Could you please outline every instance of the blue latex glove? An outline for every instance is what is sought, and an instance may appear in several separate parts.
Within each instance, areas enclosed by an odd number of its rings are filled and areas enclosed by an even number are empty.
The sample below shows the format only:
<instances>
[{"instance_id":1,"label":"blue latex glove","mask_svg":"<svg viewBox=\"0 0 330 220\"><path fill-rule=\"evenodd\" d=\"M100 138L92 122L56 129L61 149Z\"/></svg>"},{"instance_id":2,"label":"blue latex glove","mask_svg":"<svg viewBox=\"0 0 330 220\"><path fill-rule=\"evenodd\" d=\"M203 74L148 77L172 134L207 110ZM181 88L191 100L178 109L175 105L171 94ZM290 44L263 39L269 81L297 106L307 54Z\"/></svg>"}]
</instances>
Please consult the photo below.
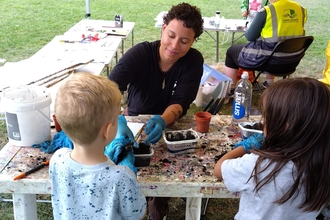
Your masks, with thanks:
<instances>
[{"instance_id":1,"label":"blue latex glove","mask_svg":"<svg viewBox=\"0 0 330 220\"><path fill-rule=\"evenodd\" d=\"M136 174L137 173L137 169L134 165L135 159L134 152L132 146L132 141L128 138L124 138L126 137L122 136L118 138L116 138L109 144L105 147L104 154L109 158L116 164L127 166Z\"/></svg>"},{"instance_id":2,"label":"blue latex glove","mask_svg":"<svg viewBox=\"0 0 330 220\"><path fill-rule=\"evenodd\" d=\"M158 142L162 135L162 133L166 126L165 122L161 116L160 115L156 115L148 121L145 131L148 136L145 142L146 144L150 144L150 143L154 144Z\"/></svg>"},{"instance_id":3,"label":"blue latex glove","mask_svg":"<svg viewBox=\"0 0 330 220\"><path fill-rule=\"evenodd\" d=\"M264 135L261 133L255 133L246 139L242 141L235 144L234 148L236 148L240 146L243 146L244 150L248 153L250 153L250 149L251 150L254 148L260 149L264 141Z\"/></svg>"},{"instance_id":4,"label":"blue latex glove","mask_svg":"<svg viewBox=\"0 0 330 220\"><path fill-rule=\"evenodd\" d=\"M123 136L123 137L128 138L130 139L133 144L133 146L138 148L139 146L139 145L136 141L132 132L127 125L127 123L126 119L124 115L119 115L118 120L118 127L117 131L116 136L115 138L119 138Z\"/></svg>"},{"instance_id":5,"label":"blue latex glove","mask_svg":"<svg viewBox=\"0 0 330 220\"><path fill-rule=\"evenodd\" d=\"M33 144L32 147L36 148L40 148L40 150L46 153L52 153L61 148L68 148L73 149L73 144L69 138L64 132L62 129L61 131L54 135L53 139L50 141L46 141L40 144Z\"/></svg>"},{"instance_id":6,"label":"blue latex glove","mask_svg":"<svg viewBox=\"0 0 330 220\"><path fill-rule=\"evenodd\" d=\"M127 155L122 161L117 164L120 165L121 165L129 167L135 174L136 176L137 174L137 169L134 165L135 159L134 153L133 151L129 151L127 154Z\"/></svg>"}]
</instances>

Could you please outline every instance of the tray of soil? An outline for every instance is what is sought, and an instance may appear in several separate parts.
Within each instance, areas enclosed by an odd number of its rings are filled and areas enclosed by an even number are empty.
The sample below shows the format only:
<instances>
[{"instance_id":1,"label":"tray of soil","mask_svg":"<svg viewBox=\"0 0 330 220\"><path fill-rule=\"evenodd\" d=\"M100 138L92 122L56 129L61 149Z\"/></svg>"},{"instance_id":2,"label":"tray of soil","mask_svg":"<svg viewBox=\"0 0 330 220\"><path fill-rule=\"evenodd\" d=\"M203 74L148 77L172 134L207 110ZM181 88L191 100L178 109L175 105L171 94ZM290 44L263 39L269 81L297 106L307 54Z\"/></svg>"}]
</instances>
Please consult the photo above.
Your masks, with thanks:
<instances>
[{"instance_id":1,"label":"tray of soil","mask_svg":"<svg viewBox=\"0 0 330 220\"><path fill-rule=\"evenodd\" d=\"M132 148L134 149L135 161L134 166L137 167L142 167L149 166L151 157L154 153L154 150L148 145L142 142L139 143L139 148Z\"/></svg>"},{"instance_id":2,"label":"tray of soil","mask_svg":"<svg viewBox=\"0 0 330 220\"><path fill-rule=\"evenodd\" d=\"M187 129L189 130L181 130L167 131L163 132L163 138L166 144L167 144L167 148L170 153L177 154L188 153L195 152L197 148L197 141L199 138L199 136L197 132L191 129Z\"/></svg>"},{"instance_id":3,"label":"tray of soil","mask_svg":"<svg viewBox=\"0 0 330 220\"><path fill-rule=\"evenodd\" d=\"M255 133L263 133L263 124L260 122L242 122L238 124L238 125L241 131L242 137L244 139L248 138L250 136Z\"/></svg>"}]
</instances>

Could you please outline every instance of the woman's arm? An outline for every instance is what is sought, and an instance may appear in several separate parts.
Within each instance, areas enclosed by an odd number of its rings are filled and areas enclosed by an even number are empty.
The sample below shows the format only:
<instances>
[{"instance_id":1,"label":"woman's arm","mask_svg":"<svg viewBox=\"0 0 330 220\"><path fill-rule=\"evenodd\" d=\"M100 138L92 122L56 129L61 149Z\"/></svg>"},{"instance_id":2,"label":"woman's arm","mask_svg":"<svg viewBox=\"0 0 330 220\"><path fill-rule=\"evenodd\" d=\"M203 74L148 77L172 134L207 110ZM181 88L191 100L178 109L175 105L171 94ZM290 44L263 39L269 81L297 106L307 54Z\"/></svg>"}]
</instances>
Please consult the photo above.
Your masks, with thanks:
<instances>
[{"instance_id":1,"label":"woman's arm","mask_svg":"<svg viewBox=\"0 0 330 220\"><path fill-rule=\"evenodd\" d=\"M249 27L245 33L245 36L248 41L253 41L257 40L260 36L262 30L265 24L266 18L266 13L265 9L261 9L261 11L257 13L255 17Z\"/></svg>"},{"instance_id":2,"label":"woman's arm","mask_svg":"<svg viewBox=\"0 0 330 220\"><path fill-rule=\"evenodd\" d=\"M169 106L165 109L165 110L161 116L164 120L166 125L167 126L171 124L177 120L179 119L182 114L183 110L181 105L177 104L173 104Z\"/></svg>"},{"instance_id":3,"label":"woman's arm","mask_svg":"<svg viewBox=\"0 0 330 220\"><path fill-rule=\"evenodd\" d=\"M240 146L232 150L226 154L221 158L220 159L216 164L214 170L214 175L221 180L223 179L222 176L221 168L223 161L227 160L228 159L234 159L239 157L243 157L242 156L247 153L246 152L242 146Z\"/></svg>"}]
</instances>

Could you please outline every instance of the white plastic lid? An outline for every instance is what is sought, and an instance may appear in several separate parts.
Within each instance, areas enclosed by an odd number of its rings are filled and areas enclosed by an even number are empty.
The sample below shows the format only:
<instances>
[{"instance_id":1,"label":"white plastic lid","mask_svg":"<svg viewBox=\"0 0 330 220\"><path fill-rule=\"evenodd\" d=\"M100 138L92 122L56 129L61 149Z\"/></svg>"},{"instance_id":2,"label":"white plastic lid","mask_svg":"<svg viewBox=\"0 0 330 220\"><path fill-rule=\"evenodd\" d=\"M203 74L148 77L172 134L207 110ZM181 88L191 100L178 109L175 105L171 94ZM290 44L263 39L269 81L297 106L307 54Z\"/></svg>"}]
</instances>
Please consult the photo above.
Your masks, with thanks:
<instances>
[{"instance_id":1,"label":"white plastic lid","mask_svg":"<svg viewBox=\"0 0 330 220\"><path fill-rule=\"evenodd\" d=\"M241 79L248 79L249 75L247 71L244 71L241 76Z\"/></svg>"}]
</instances>

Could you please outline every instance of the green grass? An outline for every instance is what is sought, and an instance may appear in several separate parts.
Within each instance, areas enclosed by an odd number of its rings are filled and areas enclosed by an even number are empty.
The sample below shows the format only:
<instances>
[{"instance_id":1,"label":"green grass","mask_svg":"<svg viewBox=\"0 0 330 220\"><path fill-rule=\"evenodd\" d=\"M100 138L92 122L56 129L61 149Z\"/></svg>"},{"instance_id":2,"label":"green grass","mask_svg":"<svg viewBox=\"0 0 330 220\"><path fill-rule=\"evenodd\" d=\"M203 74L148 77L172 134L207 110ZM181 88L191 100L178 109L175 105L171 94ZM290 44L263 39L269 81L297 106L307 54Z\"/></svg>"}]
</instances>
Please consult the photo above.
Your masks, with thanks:
<instances>
[{"instance_id":1,"label":"green grass","mask_svg":"<svg viewBox=\"0 0 330 220\"><path fill-rule=\"evenodd\" d=\"M30 57L45 45L55 36L63 33L76 23L85 17L85 1L79 0L59 0L55 1L45 0L1 0L0 15L1 22L0 41L0 57L10 62L19 61ZM148 0L144 1L130 0L90 0L91 19L98 19L113 20L116 14L123 15L125 21L135 21L134 38L134 43L159 39L161 29L154 27L154 19L160 11L167 11L172 5L182 2L173 0ZM315 78L321 78L325 62L325 49L329 40L330 24L328 13L330 6L330 1L318 0L300 0L299 2L308 9L308 20L305 27L307 35L313 35L315 39L292 77L307 76ZM207 17L214 16L216 10L221 10L221 16L228 18L241 18L239 8L241 0L192 0L188 2L201 8L202 15ZM209 204L208 213L204 219L232 219L237 209L237 200L223 199L211 199ZM201 51L207 64L211 65L215 64L215 43L205 32L193 46ZM179 198L170 203L171 214L168 219L184 219L184 204ZM0 215L3 220L14 219L11 203L7 202L0 202ZM52 219L50 204L38 203L38 211L39 219ZM219 45L219 62L224 63L226 50L229 46L229 42ZM6 141L5 124L0 121L0 139ZM220 114L230 114L232 104L226 104L221 111ZM130 36L125 43L125 51L132 45ZM202 109L192 106L188 113L190 114ZM258 105L258 94L254 95L254 107ZM247 43L244 38L237 43ZM10 198L10 195L0 195L2 197ZM224 37L222 32L220 38Z\"/></svg>"},{"instance_id":2,"label":"green grass","mask_svg":"<svg viewBox=\"0 0 330 220\"><path fill-rule=\"evenodd\" d=\"M55 36L63 33L85 16L85 1L77 0L61 0L55 1L43 0L2 0L0 12L1 25L0 40L0 58L4 58L8 61L17 61L28 58L51 40ZM123 14L124 20L136 22L134 33L135 39L135 43L145 41L152 41L159 38L160 32L159 28L154 27L154 19L160 11L168 10L174 4L182 1L169 0L165 1L157 0L151 0L139 3L135 0L129 0L125 1L117 0L108 1L104 0L90 0L91 19L108 19L113 20L116 14ZM314 41L300 65L295 76L299 75L320 78L325 61L324 52L329 39L328 34L330 31L328 12L330 2L318 0L316 1L303 0L298 1L308 9L308 20L306 26L306 33L315 37ZM239 10L240 0L224 1L226 0L191 0L190 3L199 7L203 16L214 16L216 10L221 10L221 15L227 18L240 18L240 12ZM215 43L205 32L193 46L198 49L203 53L206 63L211 64L215 64ZM230 46L228 42L220 46L219 55L219 62L224 63L226 49ZM246 43L246 39L240 39L238 43ZM132 44L126 43L126 50ZM126 40L131 42L131 37ZM219 38L222 39L222 33Z\"/></svg>"}]
</instances>

